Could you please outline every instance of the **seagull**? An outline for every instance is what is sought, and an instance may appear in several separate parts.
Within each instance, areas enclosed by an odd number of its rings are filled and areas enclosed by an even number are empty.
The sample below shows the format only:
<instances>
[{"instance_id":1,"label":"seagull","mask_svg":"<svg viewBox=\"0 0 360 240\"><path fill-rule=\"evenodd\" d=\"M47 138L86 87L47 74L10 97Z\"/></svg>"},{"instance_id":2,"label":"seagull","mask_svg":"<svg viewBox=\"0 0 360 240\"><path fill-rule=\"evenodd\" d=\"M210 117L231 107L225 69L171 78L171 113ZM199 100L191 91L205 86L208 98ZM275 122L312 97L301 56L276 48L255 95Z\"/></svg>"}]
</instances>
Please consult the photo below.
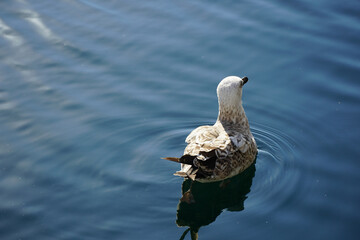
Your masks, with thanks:
<instances>
[{"instance_id":1,"label":"seagull","mask_svg":"<svg viewBox=\"0 0 360 240\"><path fill-rule=\"evenodd\" d=\"M180 158L172 157L163 158L171 161L181 163L181 170L176 172L175 175L201 182L211 182L220 181L234 176L242 172L247 168L255 161L257 153L257 147L256 142L250 130L249 123L242 105L242 91L243 87L248 81L247 77L228 76L219 83L217 89L217 93L219 108L218 118L214 125L210 126L201 126L193 130L187 137L185 141L188 144L185 149L183 154Z\"/></svg>"}]
</instances>

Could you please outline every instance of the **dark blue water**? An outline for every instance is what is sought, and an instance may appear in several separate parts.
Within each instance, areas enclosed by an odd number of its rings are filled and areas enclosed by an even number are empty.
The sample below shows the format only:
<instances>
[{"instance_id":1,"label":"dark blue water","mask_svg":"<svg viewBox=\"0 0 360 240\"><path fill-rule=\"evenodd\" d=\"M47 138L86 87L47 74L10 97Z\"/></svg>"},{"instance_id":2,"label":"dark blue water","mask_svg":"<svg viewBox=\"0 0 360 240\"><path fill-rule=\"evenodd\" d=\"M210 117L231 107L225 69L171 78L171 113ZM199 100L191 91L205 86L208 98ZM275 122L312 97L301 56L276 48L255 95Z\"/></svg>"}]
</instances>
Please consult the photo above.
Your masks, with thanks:
<instances>
[{"instance_id":1,"label":"dark blue water","mask_svg":"<svg viewBox=\"0 0 360 240\"><path fill-rule=\"evenodd\" d=\"M4 0L0 5L0 239L179 239L189 226L197 230L199 239L358 239L360 232L360 150L359 146L360 124L360 1L343 1L210 1L102 1L98 0L50 1ZM199 125L215 123L217 115L216 86L227 75L249 76L249 81L243 92L244 106L259 149L256 163L224 189L215 184L194 186L198 201L192 207L178 201L189 184L171 174L180 167L159 158L169 156L180 156L185 146L184 140L191 130Z\"/></svg>"}]
</instances>

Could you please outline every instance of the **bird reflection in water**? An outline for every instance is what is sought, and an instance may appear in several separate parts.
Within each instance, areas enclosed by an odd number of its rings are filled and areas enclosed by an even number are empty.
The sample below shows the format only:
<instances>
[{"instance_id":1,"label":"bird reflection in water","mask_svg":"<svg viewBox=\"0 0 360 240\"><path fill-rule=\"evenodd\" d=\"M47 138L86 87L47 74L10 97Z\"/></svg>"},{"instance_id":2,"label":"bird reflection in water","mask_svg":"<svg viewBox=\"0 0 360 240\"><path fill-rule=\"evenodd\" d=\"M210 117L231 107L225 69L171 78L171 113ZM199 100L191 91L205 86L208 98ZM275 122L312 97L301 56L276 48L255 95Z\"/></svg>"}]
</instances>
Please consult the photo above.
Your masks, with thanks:
<instances>
[{"instance_id":1,"label":"bird reflection in water","mask_svg":"<svg viewBox=\"0 0 360 240\"><path fill-rule=\"evenodd\" d=\"M255 162L250 167L238 175L220 182L206 183L202 183L186 179L182 185L182 197L179 202L177 212L177 218L176 222L178 226L183 227L187 226L189 227L181 236L180 240L183 240L189 231L192 240L198 239L198 232L200 228L213 222L221 213L225 209L232 211L242 211L244 208L244 202L250 190L252 184L252 180L255 174Z\"/></svg>"}]
</instances>

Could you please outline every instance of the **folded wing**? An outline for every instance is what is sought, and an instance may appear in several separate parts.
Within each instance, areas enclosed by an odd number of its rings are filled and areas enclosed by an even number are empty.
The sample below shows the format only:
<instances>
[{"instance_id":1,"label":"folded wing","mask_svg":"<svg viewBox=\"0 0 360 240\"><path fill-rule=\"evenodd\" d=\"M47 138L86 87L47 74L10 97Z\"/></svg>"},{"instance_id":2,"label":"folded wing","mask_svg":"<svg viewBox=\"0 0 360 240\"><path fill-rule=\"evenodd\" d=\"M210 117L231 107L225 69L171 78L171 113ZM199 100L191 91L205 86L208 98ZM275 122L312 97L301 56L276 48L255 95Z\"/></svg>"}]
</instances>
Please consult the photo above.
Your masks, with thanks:
<instances>
[{"instance_id":1,"label":"folded wing","mask_svg":"<svg viewBox=\"0 0 360 240\"><path fill-rule=\"evenodd\" d=\"M213 173L217 159L223 159L232 156L237 150L246 151L247 149L247 140L240 134L232 134L232 132L227 132L215 126L201 126L192 131L185 140L188 144L184 151L184 155L178 160L182 163L182 169L174 175L187 176L191 178L199 177L201 178L211 176Z\"/></svg>"}]
</instances>

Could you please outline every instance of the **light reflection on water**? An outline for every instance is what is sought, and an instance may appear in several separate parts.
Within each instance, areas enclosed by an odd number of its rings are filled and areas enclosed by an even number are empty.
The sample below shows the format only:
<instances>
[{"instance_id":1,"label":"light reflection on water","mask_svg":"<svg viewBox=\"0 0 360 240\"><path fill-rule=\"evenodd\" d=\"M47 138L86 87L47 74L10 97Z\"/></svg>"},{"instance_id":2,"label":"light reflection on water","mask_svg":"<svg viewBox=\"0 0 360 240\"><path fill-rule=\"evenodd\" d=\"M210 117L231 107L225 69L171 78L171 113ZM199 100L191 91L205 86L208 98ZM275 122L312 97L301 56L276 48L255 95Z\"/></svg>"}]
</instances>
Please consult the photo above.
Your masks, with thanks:
<instances>
[{"instance_id":1,"label":"light reflection on water","mask_svg":"<svg viewBox=\"0 0 360 240\"><path fill-rule=\"evenodd\" d=\"M356 1L337 2L302 2L254 1L219 3L194 2L170 3L163 1L137 3L133 2L104 2L93 0L46 2L18 0L0 2L0 239L111 239L115 238L126 239L170 239L179 238L187 228L176 227L176 207L181 196L182 180L171 175L179 166L159 159L165 156L180 156L185 146L184 138L197 126L214 123L217 113L216 85L226 75L249 76L249 82L244 90L244 106L259 148L253 176L239 182L250 182L244 189L234 184L228 189L236 188L244 201L233 211L232 204L223 204L221 197L233 192L207 186L200 196L214 193L221 203L206 225L200 228L199 237L203 239L261 239L265 238L284 239L354 239L358 234L360 192L357 188L360 152L358 145L360 113L359 108L359 52L357 44L360 40L358 11L360 7ZM200 212L197 217L206 217L207 210ZM233 198L225 196L225 203Z\"/></svg>"}]
</instances>

